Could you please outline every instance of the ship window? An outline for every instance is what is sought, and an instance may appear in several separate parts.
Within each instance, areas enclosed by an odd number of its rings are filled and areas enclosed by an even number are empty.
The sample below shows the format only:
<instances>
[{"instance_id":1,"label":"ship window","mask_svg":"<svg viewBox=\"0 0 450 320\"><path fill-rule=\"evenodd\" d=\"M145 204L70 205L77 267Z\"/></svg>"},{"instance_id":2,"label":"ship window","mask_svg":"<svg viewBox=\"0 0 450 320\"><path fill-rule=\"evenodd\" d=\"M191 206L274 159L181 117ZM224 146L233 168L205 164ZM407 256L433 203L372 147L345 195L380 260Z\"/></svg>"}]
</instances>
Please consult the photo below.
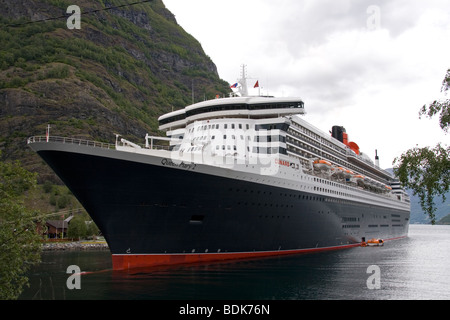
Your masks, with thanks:
<instances>
[{"instance_id":1,"label":"ship window","mask_svg":"<svg viewBox=\"0 0 450 320\"><path fill-rule=\"evenodd\" d=\"M231 128L234 129L235 129L235 124L231 124Z\"/></svg>"},{"instance_id":2,"label":"ship window","mask_svg":"<svg viewBox=\"0 0 450 320\"><path fill-rule=\"evenodd\" d=\"M224 129L227 129L228 125L226 124L224 124Z\"/></svg>"},{"instance_id":3,"label":"ship window","mask_svg":"<svg viewBox=\"0 0 450 320\"><path fill-rule=\"evenodd\" d=\"M239 129L242 129L242 124L239 124Z\"/></svg>"}]
</instances>

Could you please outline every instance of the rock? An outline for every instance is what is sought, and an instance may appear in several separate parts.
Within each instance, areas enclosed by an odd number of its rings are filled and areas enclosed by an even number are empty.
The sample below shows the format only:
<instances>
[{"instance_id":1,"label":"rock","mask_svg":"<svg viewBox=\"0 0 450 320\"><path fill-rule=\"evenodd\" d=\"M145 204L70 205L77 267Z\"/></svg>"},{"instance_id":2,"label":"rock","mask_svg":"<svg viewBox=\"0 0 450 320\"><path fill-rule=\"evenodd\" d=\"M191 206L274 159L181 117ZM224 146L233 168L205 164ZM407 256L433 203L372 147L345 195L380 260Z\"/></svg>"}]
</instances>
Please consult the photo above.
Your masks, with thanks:
<instances>
[{"instance_id":1,"label":"rock","mask_svg":"<svg viewBox=\"0 0 450 320\"><path fill-rule=\"evenodd\" d=\"M35 135L44 135L47 124L51 124L51 135L115 143L114 132L137 143L143 143L146 132L152 135L159 135L157 119L163 113L182 107L191 102L193 83L197 99L210 98L230 92L228 84L219 78L216 66L205 53L199 42L181 28L161 0L156 0L145 4L108 10L103 10L114 5L108 1L104 2L81 1L77 3L83 12L98 10L93 14L82 16L81 30L67 30L55 21L47 23L37 23L16 27L6 27L0 60L0 142L1 160L21 160L29 170L37 172L48 180L52 173L34 153L27 151L26 138ZM62 1L2 0L0 4L0 16L11 23L20 23L15 19L21 18L26 21L35 19L60 16L68 6Z\"/></svg>"},{"instance_id":2,"label":"rock","mask_svg":"<svg viewBox=\"0 0 450 320\"><path fill-rule=\"evenodd\" d=\"M79 250L108 250L109 248L106 242L98 242L78 241L73 242L48 242L44 243L42 247L43 251L58 251Z\"/></svg>"}]
</instances>

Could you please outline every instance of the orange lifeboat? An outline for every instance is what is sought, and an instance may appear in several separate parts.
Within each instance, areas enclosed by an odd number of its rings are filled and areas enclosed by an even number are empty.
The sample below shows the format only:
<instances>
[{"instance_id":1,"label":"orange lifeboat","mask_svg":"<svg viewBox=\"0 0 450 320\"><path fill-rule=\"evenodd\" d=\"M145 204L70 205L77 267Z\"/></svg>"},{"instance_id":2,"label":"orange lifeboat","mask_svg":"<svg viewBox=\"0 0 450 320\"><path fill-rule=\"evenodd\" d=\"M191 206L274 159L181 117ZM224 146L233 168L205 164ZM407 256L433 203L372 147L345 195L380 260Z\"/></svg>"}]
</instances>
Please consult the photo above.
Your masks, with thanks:
<instances>
[{"instance_id":1,"label":"orange lifeboat","mask_svg":"<svg viewBox=\"0 0 450 320\"><path fill-rule=\"evenodd\" d=\"M316 169L323 170L330 170L332 165L331 164L331 163L325 160L315 160L314 162L314 166Z\"/></svg>"},{"instance_id":2,"label":"orange lifeboat","mask_svg":"<svg viewBox=\"0 0 450 320\"><path fill-rule=\"evenodd\" d=\"M364 187L365 185L365 181L364 183L365 177L361 175L356 175L354 176L353 177L358 185Z\"/></svg>"},{"instance_id":3,"label":"orange lifeboat","mask_svg":"<svg viewBox=\"0 0 450 320\"><path fill-rule=\"evenodd\" d=\"M344 169L341 167L335 167L331 168L333 169L333 175L334 175L341 178L344 176L344 171L343 173Z\"/></svg>"},{"instance_id":4,"label":"orange lifeboat","mask_svg":"<svg viewBox=\"0 0 450 320\"><path fill-rule=\"evenodd\" d=\"M384 244L384 240L382 239L376 239L374 238L369 240L366 243L367 246L383 246Z\"/></svg>"},{"instance_id":5,"label":"orange lifeboat","mask_svg":"<svg viewBox=\"0 0 450 320\"><path fill-rule=\"evenodd\" d=\"M352 171L347 169L343 169L344 174L345 178L349 179L350 178L354 175L354 171L353 173Z\"/></svg>"}]
</instances>

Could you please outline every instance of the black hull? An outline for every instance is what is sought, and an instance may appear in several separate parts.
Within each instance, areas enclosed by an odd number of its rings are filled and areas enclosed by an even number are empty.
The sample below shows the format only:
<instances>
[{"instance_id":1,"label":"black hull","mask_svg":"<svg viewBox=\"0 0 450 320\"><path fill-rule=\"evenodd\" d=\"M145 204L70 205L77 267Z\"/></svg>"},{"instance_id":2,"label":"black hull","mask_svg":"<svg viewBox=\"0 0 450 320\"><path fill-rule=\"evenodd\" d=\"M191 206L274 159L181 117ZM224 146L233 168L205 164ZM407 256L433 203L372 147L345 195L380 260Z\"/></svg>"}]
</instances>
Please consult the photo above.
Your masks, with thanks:
<instances>
[{"instance_id":1,"label":"black hull","mask_svg":"<svg viewBox=\"0 0 450 320\"><path fill-rule=\"evenodd\" d=\"M365 238L378 238L389 239L407 236L409 221L409 211L364 204L360 202L341 201L323 196L243 180L161 165L161 161L151 164L104 156L68 151L46 149L38 150L39 155L46 161L69 188L89 213L105 237L113 256L142 255L171 255L285 252L309 249L322 249L358 244ZM120 151L107 151L112 154Z\"/></svg>"}]
</instances>

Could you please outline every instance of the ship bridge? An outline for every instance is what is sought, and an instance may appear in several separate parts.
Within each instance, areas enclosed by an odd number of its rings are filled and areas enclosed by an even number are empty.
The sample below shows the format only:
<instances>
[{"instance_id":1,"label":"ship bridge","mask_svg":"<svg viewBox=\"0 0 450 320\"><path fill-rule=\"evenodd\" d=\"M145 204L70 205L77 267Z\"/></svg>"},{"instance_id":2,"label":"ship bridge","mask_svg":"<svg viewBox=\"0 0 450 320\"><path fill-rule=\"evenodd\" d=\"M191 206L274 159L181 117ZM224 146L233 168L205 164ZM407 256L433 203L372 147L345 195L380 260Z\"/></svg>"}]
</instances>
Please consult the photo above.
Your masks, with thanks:
<instances>
[{"instance_id":1,"label":"ship bridge","mask_svg":"<svg viewBox=\"0 0 450 320\"><path fill-rule=\"evenodd\" d=\"M263 97L239 97L225 98L206 101L191 105L181 110L175 111L162 116L158 119L161 130L184 128L189 124L196 121L224 118L244 118L253 119L276 118L283 116L288 116L298 114L305 114L304 103L301 98L285 98Z\"/></svg>"}]
</instances>

